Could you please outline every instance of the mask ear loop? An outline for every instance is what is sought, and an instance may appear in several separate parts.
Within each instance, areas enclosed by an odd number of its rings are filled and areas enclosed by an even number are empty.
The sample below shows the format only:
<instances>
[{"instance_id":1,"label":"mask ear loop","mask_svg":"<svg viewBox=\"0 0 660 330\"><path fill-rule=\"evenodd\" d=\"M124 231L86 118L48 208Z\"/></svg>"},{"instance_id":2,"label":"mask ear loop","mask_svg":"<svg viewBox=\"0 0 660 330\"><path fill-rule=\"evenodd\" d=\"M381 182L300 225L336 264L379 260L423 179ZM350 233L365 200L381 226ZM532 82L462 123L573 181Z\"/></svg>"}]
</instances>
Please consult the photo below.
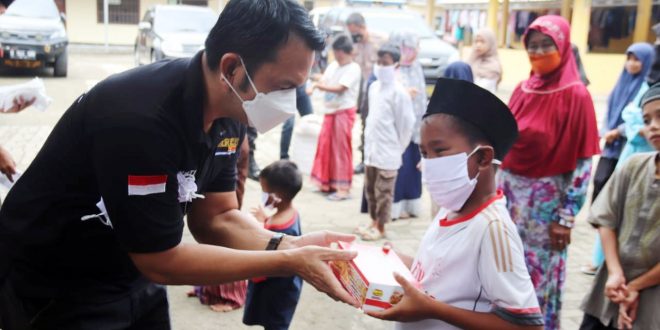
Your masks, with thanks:
<instances>
[{"instance_id":1,"label":"mask ear loop","mask_svg":"<svg viewBox=\"0 0 660 330\"><path fill-rule=\"evenodd\" d=\"M227 84L237 97L238 97L241 102L245 102L243 98L240 96L236 90L224 75L225 74L221 73L221 77Z\"/></svg>"},{"instance_id":2,"label":"mask ear loop","mask_svg":"<svg viewBox=\"0 0 660 330\"><path fill-rule=\"evenodd\" d=\"M470 157L477 152L480 148L485 147L480 145L479 145L466 157L468 158ZM494 159L492 160L492 164L499 166L503 163L500 160ZM490 148L492 148L491 146Z\"/></svg>"},{"instance_id":3,"label":"mask ear loop","mask_svg":"<svg viewBox=\"0 0 660 330\"><path fill-rule=\"evenodd\" d=\"M247 77L249 82L253 89L256 94L260 94L259 93L257 89L251 78L246 66L243 61L242 57L239 56L239 58L243 67L244 67L246 74Z\"/></svg>"}]
</instances>

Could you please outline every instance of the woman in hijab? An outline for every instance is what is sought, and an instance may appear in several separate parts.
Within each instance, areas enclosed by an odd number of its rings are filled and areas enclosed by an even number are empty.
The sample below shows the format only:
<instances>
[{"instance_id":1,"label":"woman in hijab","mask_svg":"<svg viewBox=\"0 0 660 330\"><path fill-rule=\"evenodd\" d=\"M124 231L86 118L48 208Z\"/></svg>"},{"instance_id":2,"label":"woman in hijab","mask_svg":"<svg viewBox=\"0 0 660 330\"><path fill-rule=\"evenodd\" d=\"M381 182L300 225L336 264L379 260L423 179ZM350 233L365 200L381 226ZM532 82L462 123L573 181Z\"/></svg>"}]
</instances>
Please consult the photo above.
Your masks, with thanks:
<instances>
[{"instance_id":1,"label":"woman in hijab","mask_svg":"<svg viewBox=\"0 0 660 330\"><path fill-rule=\"evenodd\" d=\"M593 202L613 173L619 161L623 162L625 158L621 158L628 134L623 116L624 110L628 107L638 107L639 99L635 105L635 98L640 97L649 88L645 80L650 71L654 55L653 47L646 43L635 43L628 48L626 52L627 59L622 72L608 100L608 112L601 130L605 145L603 150L594 175L594 187L592 197ZM597 236L592 260L592 264L582 269L585 274L595 274L597 269L604 260L604 256L598 234ZM630 132L632 141L638 135L641 125L636 132ZM644 143L650 150L648 143ZM641 136L641 140L646 140Z\"/></svg>"},{"instance_id":2,"label":"woman in hijab","mask_svg":"<svg viewBox=\"0 0 660 330\"><path fill-rule=\"evenodd\" d=\"M627 105L631 103L641 88L650 69L654 56L652 46L646 43L635 43L629 47L626 52L627 58L624 68L617 82L608 99L608 110L603 129L603 137L606 142L594 176L594 189L592 200L595 200L598 194L609 178L614 171L625 142L625 134L622 116L622 112Z\"/></svg>"},{"instance_id":3,"label":"woman in hijab","mask_svg":"<svg viewBox=\"0 0 660 330\"><path fill-rule=\"evenodd\" d=\"M494 94L502 77L502 69L497 50L496 37L492 30L484 28L478 31L475 37L474 45L468 61L474 75L474 83Z\"/></svg>"},{"instance_id":4,"label":"woman in hijab","mask_svg":"<svg viewBox=\"0 0 660 330\"><path fill-rule=\"evenodd\" d=\"M504 160L498 175L498 185L507 198L509 211L518 229L524 244L526 261L545 320L545 329L560 329L561 297L565 280L567 249L575 216L584 203L591 174L591 157L599 153L599 140L594 107L590 94L580 79L570 42L570 25L562 16L542 16L535 20L526 31L523 39L532 67L530 77L517 86L509 102L509 106L517 121L519 129L519 138Z\"/></svg>"},{"instance_id":5,"label":"woman in hijab","mask_svg":"<svg viewBox=\"0 0 660 330\"><path fill-rule=\"evenodd\" d=\"M419 38L415 31L405 30L390 35L389 42L400 46L401 54L399 73L399 78L404 87L408 90L412 99L416 121L414 127L412 140L402 156L403 162L398 172L391 215L393 219L404 218L408 216L416 216L420 214L422 189L421 174L417 166L421 159L419 146L421 119L426 110L427 99L425 78L421 65L417 59Z\"/></svg>"}]
</instances>

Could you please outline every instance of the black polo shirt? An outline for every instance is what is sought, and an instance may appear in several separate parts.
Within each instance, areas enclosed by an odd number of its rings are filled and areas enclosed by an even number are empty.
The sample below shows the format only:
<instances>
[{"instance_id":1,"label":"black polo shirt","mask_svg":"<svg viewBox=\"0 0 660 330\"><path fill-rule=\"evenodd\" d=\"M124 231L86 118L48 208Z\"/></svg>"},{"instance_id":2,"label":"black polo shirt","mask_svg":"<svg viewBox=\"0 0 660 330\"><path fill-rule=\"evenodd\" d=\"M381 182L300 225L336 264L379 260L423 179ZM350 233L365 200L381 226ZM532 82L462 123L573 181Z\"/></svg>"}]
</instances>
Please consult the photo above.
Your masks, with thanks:
<instances>
[{"instance_id":1,"label":"black polo shirt","mask_svg":"<svg viewBox=\"0 0 660 330\"><path fill-rule=\"evenodd\" d=\"M182 237L184 212L191 207L182 196L182 179L186 173L194 175L198 193L235 191L236 163L246 126L230 119L217 119L208 134L203 131L202 107L205 95L200 51L194 58L160 62L111 76L80 97L64 114L31 165L9 193L0 211L0 282L7 273L21 295L39 297L60 297L96 301L112 299L130 292L145 282L128 256L127 252L144 253L164 251L179 244ZM100 213L96 205L102 199L110 221L92 217L82 222L83 217Z\"/></svg>"}]
</instances>

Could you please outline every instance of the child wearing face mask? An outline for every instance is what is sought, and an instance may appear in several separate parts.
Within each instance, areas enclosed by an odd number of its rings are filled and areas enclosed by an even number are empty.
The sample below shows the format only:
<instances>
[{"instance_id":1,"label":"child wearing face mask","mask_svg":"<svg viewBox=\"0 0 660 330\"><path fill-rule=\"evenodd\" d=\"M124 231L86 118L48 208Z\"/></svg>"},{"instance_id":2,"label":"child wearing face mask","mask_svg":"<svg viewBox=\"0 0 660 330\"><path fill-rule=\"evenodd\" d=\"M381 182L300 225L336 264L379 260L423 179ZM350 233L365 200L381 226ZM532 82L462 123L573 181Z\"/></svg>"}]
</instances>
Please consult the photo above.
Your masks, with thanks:
<instances>
[{"instance_id":1,"label":"child wearing face mask","mask_svg":"<svg viewBox=\"0 0 660 330\"><path fill-rule=\"evenodd\" d=\"M435 202L442 207L424 236L415 258L402 256L423 289L417 289L400 276L394 275L405 291L403 299L391 309L368 314L382 319L398 321L396 329L541 329L544 322L525 262L522 242L506 208L506 199L501 191L496 189L495 176L499 162L508 152L518 135L517 123L507 106L491 93L469 82L451 79L440 79L437 83L421 125L421 144L423 180Z\"/></svg>"},{"instance_id":2,"label":"child wearing face mask","mask_svg":"<svg viewBox=\"0 0 660 330\"><path fill-rule=\"evenodd\" d=\"M397 172L402 164L402 155L410 142L415 121L415 117L410 95L404 86L398 81L396 76L400 54L399 47L393 44L386 44L378 50L378 61L374 68L374 72L377 79L369 88L369 105L370 113L366 120L364 157L365 169L365 190L371 224L363 229L359 229L363 240L370 241L385 238L385 223L390 220Z\"/></svg>"},{"instance_id":3,"label":"child wearing face mask","mask_svg":"<svg viewBox=\"0 0 660 330\"><path fill-rule=\"evenodd\" d=\"M302 187L302 176L295 163L287 160L281 160L273 163L262 170L259 177L262 190L262 204L256 208L252 209L252 214L269 230L287 235L301 236L300 216L293 205L293 200ZM243 323L247 325L262 325L266 330L287 329L292 319L299 299L302 286L302 279L296 275L292 277L256 278L249 281L243 319ZM275 211L270 217L266 214Z\"/></svg>"}]
</instances>

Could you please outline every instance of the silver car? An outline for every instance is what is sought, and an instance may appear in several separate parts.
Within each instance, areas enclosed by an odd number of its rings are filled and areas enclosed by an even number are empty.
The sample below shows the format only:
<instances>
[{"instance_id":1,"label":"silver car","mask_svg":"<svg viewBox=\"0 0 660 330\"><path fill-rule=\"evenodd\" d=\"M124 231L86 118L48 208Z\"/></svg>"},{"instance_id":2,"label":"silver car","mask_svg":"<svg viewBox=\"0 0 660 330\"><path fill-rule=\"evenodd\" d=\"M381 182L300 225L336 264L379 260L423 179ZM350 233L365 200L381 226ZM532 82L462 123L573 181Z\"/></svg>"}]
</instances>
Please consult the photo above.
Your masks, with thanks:
<instances>
[{"instance_id":1,"label":"silver car","mask_svg":"<svg viewBox=\"0 0 660 330\"><path fill-rule=\"evenodd\" d=\"M15 0L7 9L4 15L0 15L0 66L35 69L54 67L54 77L66 77L68 66L67 48L68 40L63 17L52 0Z\"/></svg>"},{"instance_id":2,"label":"silver car","mask_svg":"<svg viewBox=\"0 0 660 330\"><path fill-rule=\"evenodd\" d=\"M347 33L345 22L349 15L355 12L359 12L364 16L368 30L387 37L393 32L406 29L415 31L420 37L420 43L418 59L423 68L425 78L428 85L434 85L436 80L441 77L447 65L452 62L460 59L459 54L455 47L437 37L418 13L412 11L394 7L350 7L335 8L322 12L323 16L319 21L319 28L336 33Z\"/></svg>"},{"instance_id":3,"label":"silver car","mask_svg":"<svg viewBox=\"0 0 660 330\"><path fill-rule=\"evenodd\" d=\"M134 52L136 66L168 58L174 58L191 57L200 50L204 48L204 42L209 32L217 21L218 17L212 10L206 7L179 5L156 5L147 11L138 26L138 34L135 44Z\"/></svg>"}]
</instances>

